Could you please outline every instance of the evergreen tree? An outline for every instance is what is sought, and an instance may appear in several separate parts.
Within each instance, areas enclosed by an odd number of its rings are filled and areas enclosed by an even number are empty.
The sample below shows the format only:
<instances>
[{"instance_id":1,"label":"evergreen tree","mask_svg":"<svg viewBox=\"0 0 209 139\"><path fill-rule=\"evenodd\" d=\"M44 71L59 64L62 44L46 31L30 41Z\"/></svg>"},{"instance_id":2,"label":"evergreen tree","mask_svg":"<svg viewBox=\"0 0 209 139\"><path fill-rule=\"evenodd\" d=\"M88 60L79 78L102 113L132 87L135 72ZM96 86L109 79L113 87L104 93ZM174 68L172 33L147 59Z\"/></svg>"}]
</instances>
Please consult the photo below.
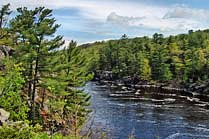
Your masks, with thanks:
<instances>
[{"instance_id":1,"label":"evergreen tree","mask_svg":"<svg viewBox=\"0 0 209 139\"><path fill-rule=\"evenodd\" d=\"M7 5L3 5L0 11L0 32L2 30L3 26L5 26L8 20L8 16L12 13L11 12L9 8L10 4L5 4Z\"/></svg>"},{"instance_id":2,"label":"evergreen tree","mask_svg":"<svg viewBox=\"0 0 209 139\"><path fill-rule=\"evenodd\" d=\"M59 26L58 24L55 24L55 19L51 17L52 10L46 9L43 6L34 10L29 10L26 8L21 8L17 9L19 15L12 20L11 25L12 30L18 37L17 39L18 45L16 53L16 57L19 61L24 63L26 71L26 75L27 79L26 79L28 86L28 95L30 102L30 107L31 119L34 120L35 116L36 107L35 100L36 96L40 90L38 88L42 83L44 78L48 78L43 74L50 68L47 68L51 66L47 59L53 58L53 52L55 51L63 44L61 35L54 38L50 38L56 31Z\"/></svg>"},{"instance_id":3,"label":"evergreen tree","mask_svg":"<svg viewBox=\"0 0 209 139\"><path fill-rule=\"evenodd\" d=\"M138 53L139 65L139 75L142 79L149 80L150 80L151 76L151 69L149 61L149 59L145 57L143 53Z\"/></svg>"},{"instance_id":4,"label":"evergreen tree","mask_svg":"<svg viewBox=\"0 0 209 139\"><path fill-rule=\"evenodd\" d=\"M9 9L10 4L6 4L5 6L4 4L0 10L0 39L3 39L7 34L8 36L8 31L5 29L3 28L6 26L8 19L8 18L11 13L10 7Z\"/></svg>"}]
</instances>

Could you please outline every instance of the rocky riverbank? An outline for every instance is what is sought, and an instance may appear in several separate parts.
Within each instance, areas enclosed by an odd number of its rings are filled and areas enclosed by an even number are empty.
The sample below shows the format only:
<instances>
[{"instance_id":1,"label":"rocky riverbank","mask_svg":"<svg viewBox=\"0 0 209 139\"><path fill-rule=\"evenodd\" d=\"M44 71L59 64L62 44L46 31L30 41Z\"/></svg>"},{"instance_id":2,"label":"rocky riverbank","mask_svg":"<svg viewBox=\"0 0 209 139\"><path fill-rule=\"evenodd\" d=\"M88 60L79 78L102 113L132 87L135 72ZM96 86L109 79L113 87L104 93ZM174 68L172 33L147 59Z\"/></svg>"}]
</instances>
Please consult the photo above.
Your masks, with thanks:
<instances>
[{"instance_id":1,"label":"rocky riverbank","mask_svg":"<svg viewBox=\"0 0 209 139\"><path fill-rule=\"evenodd\" d=\"M120 79L114 80L114 79L111 72L109 71L103 72L102 71L95 73L95 75L94 80L102 84L109 86L112 89L116 89L121 91L115 91L114 93L110 93L109 96L112 97L129 100L140 100L141 96L145 94L156 95L158 95L159 99L158 101L162 98L166 98L166 96L174 99L179 98L181 98L194 104L204 108L209 109L209 95L207 94L208 90L208 88L207 88L209 84L205 83L201 85L193 84L187 86L187 88L178 88L172 87L168 84L158 83L152 83L148 81L144 80L139 79L141 78L135 77L128 77Z\"/></svg>"}]
</instances>

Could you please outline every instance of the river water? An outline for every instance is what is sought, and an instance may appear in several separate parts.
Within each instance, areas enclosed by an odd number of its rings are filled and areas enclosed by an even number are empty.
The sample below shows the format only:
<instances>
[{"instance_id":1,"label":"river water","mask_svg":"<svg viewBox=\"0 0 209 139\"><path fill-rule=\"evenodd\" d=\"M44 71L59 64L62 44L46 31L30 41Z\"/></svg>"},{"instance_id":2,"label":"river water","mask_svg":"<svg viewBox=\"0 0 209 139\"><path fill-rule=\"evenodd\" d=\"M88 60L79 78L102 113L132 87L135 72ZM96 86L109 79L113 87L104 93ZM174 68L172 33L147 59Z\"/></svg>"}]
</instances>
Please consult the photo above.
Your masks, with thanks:
<instances>
[{"instance_id":1,"label":"river water","mask_svg":"<svg viewBox=\"0 0 209 139\"><path fill-rule=\"evenodd\" d=\"M88 123L92 129L96 129L100 131L104 131L107 135L107 139L128 139L130 135L134 135L135 139L209 139L209 111L199 107L190 103L185 100L177 101L170 103L162 102L155 99L141 99L136 101L130 100L123 100L119 98L112 98L107 95L112 91L109 87L105 86L99 85L95 82L89 82L83 89L92 96L90 109L91 108L93 112L91 114L92 120Z\"/></svg>"}]
</instances>

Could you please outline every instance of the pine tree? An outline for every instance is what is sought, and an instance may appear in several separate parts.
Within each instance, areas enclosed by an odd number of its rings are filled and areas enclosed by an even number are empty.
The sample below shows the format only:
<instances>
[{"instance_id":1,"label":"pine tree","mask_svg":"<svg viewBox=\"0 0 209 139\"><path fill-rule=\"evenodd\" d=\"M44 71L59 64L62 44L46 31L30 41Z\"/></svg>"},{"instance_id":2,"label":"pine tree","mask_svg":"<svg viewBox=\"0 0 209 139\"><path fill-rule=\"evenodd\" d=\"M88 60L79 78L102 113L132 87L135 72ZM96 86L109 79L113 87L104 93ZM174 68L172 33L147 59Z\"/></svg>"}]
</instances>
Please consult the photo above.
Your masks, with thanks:
<instances>
[{"instance_id":1,"label":"pine tree","mask_svg":"<svg viewBox=\"0 0 209 139\"><path fill-rule=\"evenodd\" d=\"M67 66L64 67L65 75L67 77L67 81L70 83L68 85L72 87L79 86L83 85L88 79L89 81L90 76L87 76L91 74L87 74L87 61L84 56L81 52L81 48L77 46L77 44L76 42L72 40L67 47L64 48L63 53L63 58L62 58L64 62L63 64Z\"/></svg>"},{"instance_id":2,"label":"pine tree","mask_svg":"<svg viewBox=\"0 0 209 139\"><path fill-rule=\"evenodd\" d=\"M167 81L172 79L172 74L170 70L170 64L168 62L169 57L167 48L165 47L167 46L161 46L163 45L156 44L156 47L153 54L152 55L151 60L152 74L152 78L155 80L163 81Z\"/></svg>"},{"instance_id":3,"label":"pine tree","mask_svg":"<svg viewBox=\"0 0 209 139\"><path fill-rule=\"evenodd\" d=\"M28 86L28 95L30 102L30 106L31 120L35 120L35 113L36 109L35 98L39 91L38 87L42 84L44 78L48 78L44 74L51 66L47 59L53 58L53 52L57 50L63 43L61 35L53 38L51 37L56 31L59 26L58 24L55 24L55 19L51 17L52 10L46 9L43 6L34 10L29 10L26 8L21 8L17 9L19 15L12 20L11 25L11 30L17 35L17 39L18 45L16 53L16 58L20 61L18 62L23 62L26 70L26 74Z\"/></svg>"},{"instance_id":4,"label":"pine tree","mask_svg":"<svg viewBox=\"0 0 209 139\"><path fill-rule=\"evenodd\" d=\"M86 81L92 78L92 75L87 73L89 71L86 67L86 61L85 57L81 54L80 48L76 46L77 44L76 42L72 41L71 41L68 46L62 52L64 53L60 56L62 57L62 61L64 61L63 65L66 65L63 70L67 85L65 89L67 93L68 94L64 97L66 104L65 102L64 108L65 118L69 126L69 128L74 135L77 136L88 115L90 111L85 108L89 105L90 95L86 94L81 90L76 90L71 87L74 87L83 85Z\"/></svg>"},{"instance_id":5,"label":"pine tree","mask_svg":"<svg viewBox=\"0 0 209 139\"><path fill-rule=\"evenodd\" d=\"M0 11L0 32L1 30L2 29L5 24L6 26L7 20L8 22L8 17L11 13L10 9L9 8L10 4L5 4L7 5L3 5Z\"/></svg>"},{"instance_id":6,"label":"pine tree","mask_svg":"<svg viewBox=\"0 0 209 139\"><path fill-rule=\"evenodd\" d=\"M5 6L4 4L0 10L0 39L4 38L8 33L7 30L3 29L6 25L8 20L8 18L11 13L10 7L9 9L10 4L6 4Z\"/></svg>"},{"instance_id":7,"label":"pine tree","mask_svg":"<svg viewBox=\"0 0 209 139\"><path fill-rule=\"evenodd\" d=\"M142 79L149 80L150 80L151 76L151 69L149 61L149 59L144 56L146 55L142 53L138 53L139 65L138 69L139 71L139 75Z\"/></svg>"}]
</instances>

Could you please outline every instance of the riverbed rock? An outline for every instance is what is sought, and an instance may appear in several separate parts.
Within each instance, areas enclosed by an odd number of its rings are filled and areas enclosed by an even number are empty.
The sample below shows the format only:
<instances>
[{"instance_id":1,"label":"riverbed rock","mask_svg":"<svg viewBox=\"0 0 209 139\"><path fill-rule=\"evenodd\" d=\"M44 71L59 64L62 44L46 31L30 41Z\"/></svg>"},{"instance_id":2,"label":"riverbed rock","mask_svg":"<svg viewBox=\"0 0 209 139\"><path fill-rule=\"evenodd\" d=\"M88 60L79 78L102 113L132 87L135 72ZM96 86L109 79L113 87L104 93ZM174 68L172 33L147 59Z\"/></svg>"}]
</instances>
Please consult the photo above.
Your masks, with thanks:
<instances>
[{"instance_id":1,"label":"riverbed rock","mask_svg":"<svg viewBox=\"0 0 209 139\"><path fill-rule=\"evenodd\" d=\"M196 92L200 94L209 94L209 80L205 81L189 84L191 85L187 85L189 86L187 87L189 91Z\"/></svg>"},{"instance_id":2,"label":"riverbed rock","mask_svg":"<svg viewBox=\"0 0 209 139\"><path fill-rule=\"evenodd\" d=\"M141 90L139 89L138 89L135 94L136 95L140 95Z\"/></svg>"},{"instance_id":3,"label":"riverbed rock","mask_svg":"<svg viewBox=\"0 0 209 139\"><path fill-rule=\"evenodd\" d=\"M113 80L113 76L112 71L94 71L94 79L93 80L97 81L106 80L110 81Z\"/></svg>"}]
</instances>

